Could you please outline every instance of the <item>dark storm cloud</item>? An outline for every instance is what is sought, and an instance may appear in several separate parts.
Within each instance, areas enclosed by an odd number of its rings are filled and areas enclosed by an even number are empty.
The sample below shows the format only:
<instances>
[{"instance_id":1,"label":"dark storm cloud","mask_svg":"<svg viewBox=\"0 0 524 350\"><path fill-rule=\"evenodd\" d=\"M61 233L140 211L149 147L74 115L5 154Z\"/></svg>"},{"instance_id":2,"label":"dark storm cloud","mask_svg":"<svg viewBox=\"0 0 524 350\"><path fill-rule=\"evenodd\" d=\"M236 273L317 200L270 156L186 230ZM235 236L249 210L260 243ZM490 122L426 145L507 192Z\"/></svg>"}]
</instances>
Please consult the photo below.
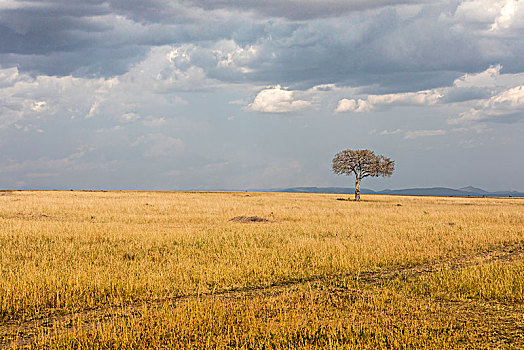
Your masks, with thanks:
<instances>
[{"instance_id":1,"label":"dark storm cloud","mask_svg":"<svg viewBox=\"0 0 524 350\"><path fill-rule=\"evenodd\" d=\"M45 54L57 51L70 51L92 43L93 39L87 34L101 32L111 29L103 23L95 23L86 19L91 16L99 16L108 13L98 6L54 4L50 3L36 7L32 7L17 9L0 10L0 53L33 54Z\"/></svg>"},{"instance_id":2,"label":"dark storm cloud","mask_svg":"<svg viewBox=\"0 0 524 350\"><path fill-rule=\"evenodd\" d=\"M88 47L73 51L55 52L51 54L41 55L30 55L14 54L0 55L0 60L6 67L17 66L21 72L29 72L35 74L51 75L56 76L72 75L78 77L109 77L126 73L131 65L141 61L149 51L149 47L128 45L120 47L116 46L112 48L92 48Z\"/></svg>"},{"instance_id":3,"label":"dark storm cloud","mask_svg":"<svg viewBox=\"0 0 524 350\"><path fill-rule=\"evenodd\" d=\"M366 92L379 93L422 90L451 84L455 78L467 72L479 72L494 64L502 64L506 69L516 72L524 70L524 61L520 60L524 44L523 36L506 36L484 35L476 23L474 30L457 30L453 14L457 9L459 1L433 2L420 2L392 0L374 1L234 1L134 1L114 0L106 2L92 0L79 2L57 1L22 2L22 7L0 10L0 67L17 66L23 71L38 74L88 76L111 76L123 74L130 66L143 59L153 46L192 44L188 60L179 69L201 68L208 77L231 83L247 82L288 86L294 89L306 89L319 84L333 83L342 86L364 86ZM232 40L242 49L252 49L257 52L248 57L237 58L234 51L228 51L232 58L228 62L216 52L223 40ZM408 16L399 7L414 3Z\"/></svg>"},{"instance_id":4,"label":"dark storm cloud","mask_svg":"<svg viewBox=\"0 0 524 350\"><path fill-rule=\"evenodd\" d=\"M289 23L276 20L265 25L262 37L254 43L258 54L245 64L249 71L239 76L244 81L249 81L284 85L296 89L306 89L318 84L335 83L339 85L370 86L366 89L373 93L382 92L413 91L449 85L464 72L482 71L493 62L493 57L486 57L482 53L477 40L473 37L455 32L447 22L438 21L441 11L424 11L414 18L404 19L393 9L385 9L370 17L363 17L358 14L348 15L344 17L309 21L304 23ZM204 47L191 53L191 63L200 66L214 78L225 80L239 78L233 75L227 75L212 57L213 47Z\"/></svg>"},{"instance_id":5,"label":"dark storm cloud","mask_svg":"<svg viewBox=\"0 0 524 350\"><path fill-rule=\"evenodd\" d=\"M0 67L18 66L22 71L29 71L33 74L91 76L111 76L123 74L131 65L144 58L144 54L154 46L169 45L177 45L190 42L210 42L226 38L232 39L242 44L256 41L263 33L264 25L231 15L211 16L202 10L191 8L185 8L175 3L156 1L113 1L109 2L91 1L81 2L43 1L32 3L22 3L23 7L0 9Z\"/></svg>"},{"instance_id":6,"label":"dark storm cloud","mask_svg":"<svg viewBox=\"0 0 524 350\"><path fill-rule=\"evenodd\" d=\"M112 23L107 23L101 20L95 20L111 14L110 9L98 1L73 2L55 1L23 2L24 7L0 10L0 65L4 67L16 65L23 71L32 71L37 74L68 75L83 67L87 70L93 70L93 60L106 44L112 45L116 43L105 43L100 39L105 37L114 30ZM112 57L108 53L107 60L109 66L114 65ZM132 56L136 56L137 52L133 52ZM116 71L125 71L121 69Z\"/></svg>"},{"instance_id":7,"label":"dark storm cloud","mask_svg":"<svg viewBox=\"0 0 524 350\"><path fill-rule=\"evenodd\" d=\"M193 19L198 16L195 11L183 5L180 1L160 0L111 0L107 2L113 11L127 17L128 18L140 23L176 23L180 24L189 22Z\"/></svg>"},{"instance_id":8,"label":"dark storm cloud","mask_svg":"<svg viewBox=\"0 0 524 350\"><path fill-rule=\"evenodd\" d=\"M238 1L224 0L190 0L186 2L202 8L209 9L235 9L250 10L271 17L283 17L295 20L303 20L339 16L351 12L380 8L393 5L408 4L419 4L426 1L394 0L376 0L372 1L366 0L354 0L350 1L344 0L312 0L292 1L270 0L263 1L251 0Z\"/></svg>"}]
</instances>

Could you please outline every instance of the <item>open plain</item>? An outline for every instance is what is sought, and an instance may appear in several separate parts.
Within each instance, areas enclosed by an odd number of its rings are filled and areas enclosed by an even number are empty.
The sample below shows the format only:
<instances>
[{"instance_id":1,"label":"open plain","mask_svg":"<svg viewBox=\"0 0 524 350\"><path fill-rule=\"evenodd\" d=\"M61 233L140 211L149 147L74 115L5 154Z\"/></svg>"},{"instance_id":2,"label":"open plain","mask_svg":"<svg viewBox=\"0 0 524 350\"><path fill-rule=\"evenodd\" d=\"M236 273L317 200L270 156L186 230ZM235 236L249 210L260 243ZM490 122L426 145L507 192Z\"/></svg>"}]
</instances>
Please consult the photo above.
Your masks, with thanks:
<instances>
[{"instance_id":1,"label":"open plain","mask_svg":"<svg viewBox=\"0 0 524 350\"><path fill-rule=\"evenodd\" d=\"M150 192L0 191L0 348L66 349L71 348L203 348L216 349L329 348L367 349L396 348L465 349L524 348L524 198L458 198L363 195L361 202L341 200L341 195L226 192Z\"/></svg>"}]
</instances>

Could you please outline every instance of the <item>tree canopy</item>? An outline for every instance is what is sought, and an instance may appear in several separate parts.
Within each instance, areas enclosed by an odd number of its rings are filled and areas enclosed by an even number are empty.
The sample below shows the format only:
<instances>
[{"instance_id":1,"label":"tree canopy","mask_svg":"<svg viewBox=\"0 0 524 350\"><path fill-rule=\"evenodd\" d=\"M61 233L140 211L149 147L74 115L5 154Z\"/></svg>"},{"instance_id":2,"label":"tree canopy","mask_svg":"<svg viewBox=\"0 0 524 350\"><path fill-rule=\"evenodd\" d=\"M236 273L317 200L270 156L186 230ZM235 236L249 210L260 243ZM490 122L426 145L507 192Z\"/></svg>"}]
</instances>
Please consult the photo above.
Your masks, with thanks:
<instances>
[{"instance_id":1,"label":"tree canopy","mask_svg":"<svg viewBox=\"0 0 524 350\"><path fill-rule=\"evenodd\" d=\"M387 157L381 155L377 155L372 151L367 149L361 150L352 150L348 149L337 153L332 160L332 169L335 174L340 175L348 175L355 174L356 179L355 184L355 200L360 200L360 181L366 177L391 176L394 170L394 161Z\"/></svg>"}]
</instances>

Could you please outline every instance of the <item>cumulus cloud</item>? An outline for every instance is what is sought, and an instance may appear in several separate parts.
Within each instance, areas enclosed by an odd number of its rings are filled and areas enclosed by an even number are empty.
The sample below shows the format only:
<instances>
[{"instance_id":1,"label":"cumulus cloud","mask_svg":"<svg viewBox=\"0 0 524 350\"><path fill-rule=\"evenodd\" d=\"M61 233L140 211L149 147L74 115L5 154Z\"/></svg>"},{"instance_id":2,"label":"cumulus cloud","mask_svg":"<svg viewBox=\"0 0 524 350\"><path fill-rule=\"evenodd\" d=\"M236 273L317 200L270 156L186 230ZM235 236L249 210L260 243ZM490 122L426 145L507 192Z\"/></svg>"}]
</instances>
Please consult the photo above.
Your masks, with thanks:
<instances>
[{"instance_id":1,"label":"cumulus cloud","mask_svg":"<svg viewBox=\"0 0 524 350\"><path fill-rule=\"evenodd\" d=\"M383 95L368 95L366 99L343 99L339 101L335 112L339 113L346 112L367 112L379 108L390 106L403 106L432 105L438 103L440 98L442 97L441 93L435 90L430 90L426 91L422 91L411 93L385 94Z\"/></svg>"},{"instance_id":2,"label":"cumulus cloud","mask_svg":"<svg viewBox=\"0 0 524 350\"><path fill-rule=\"evenodd\" d=\"M357 101L353 99L348 99L344 98L339 101L336 109L335 110L336 113L339 113L351 111L351 112L356 111L357 107Z\"/></svg>"},{"instance_id":3,"label":"cumulus cloud","mask_svg":"<svg viewBox=\"0 0 524 350\"><path fill-rule=\"evenodd\" d=\"M500 10L499 14L496 18L490 29L492 30L496 30L500 28L508 28L512 24L514 16L517 11L519 4L517 0L507 0L504 5Z\"/></svg>"},{"instance_id":4,"label":"cumulus cloud","mask_svg":"<svg viewBox=\"0 0 524 350\"><path fill-rule=\"evenodd\" d=\"M371 94L363 97L351 99L345 98L339 100L335 113L352 112L368 112L374 110L383 110L399 106L439 106L451 104L462 104L467 108L474 104L473 108L461 114L459 118L452 119L450 123L455 123L467 121L485 121L498 116L510 116L512 117L498 120L511 121L517 120L521 107L521 87L524 82L524 74L520 73L512 74L501 74L502 65L489 66L485 71L477 73L468 73L454 80L452 85L429 90L405 93L375 95Z\"/></svg>"},{"instance_id":5,"label":"cumulus cloud","mask_svg":"<svg viewBox=\"0 0 524 350\"><path fill-rule=\"evenodd\" d=\"M501 8L503 5L503 1L481 0L467 0L459 3L454 14L455 20L460 23L475 23L484 25L486 29L493 23L495 19L500 13Z\"/></svg>"},{"instance_id":6,"label":"cumulus cloud","mask_svg":"<svg viewBox=\"0 0 524 350\"><path fill-rule=\"evenodd\" d=\"M248 73L253 70L248 65L258 57L258 48L254 45L247 45L246 47L242 47L232 40L224 40L217 43L214 47L212 51L217 60L216 66L219 68L229 68L240 71L242 73Z\"/></svg>"},{"instance_id":7,"label":"cumulus cloud","mask_svg":"<svg viewBox=\"0 0 524 350\"><path fill-rule=\"evenodd\" d=\"M368 112L374 110L381 110L398 106L429 106L460 103L469 103L470 108L457 117L449 120L450 124L493 121L506 122L514 122L524 118L524 74L520 73L512 74L501 74L502 65L489 66L485 71L477 73L468 73L454 80L452 86L414 92L377 95L371 94L361 98L350 99L346 98L339 100L335 112L339 113L346 112ZM421 136L441 135L442 130L424 130L405 133L408 139Z\"/></svg>"},{"instance_id":8,"label":"cumulus cloud","mask_svg":"<svg viewBox=\"0 0 524 350\"><path fill-rule=\"evenodd\" d=\"M247 106L246 110L255 112L272 113L285 113L296 112L307 108L311 106L310 101L298 100L294 97L295 92L284 89L278 85L273 87L265 89L259 92L252 103Z\"/></svg>"},{"instance_id":9,"label":"cumulus cloud","mask_svg":"<svg viewBox=\"0 0 524 350\"><path fill-rule=\"evenodd\" d=\"M476 74L467 74L460 78L455 80L453 88L448 91L447 96L451 95L456 91L479 89L489 96L479 96L474 106L468 110L460 114L459 118L454 118L448 121L453 124L483 121L493 121L510 122L522 119L522 115L524 112L524 95L523 91L524 81L524 73L508 74L501 74L502 65L497 65L488 68L486 71Z\"/></svg>"},{"instance_id":10,"label":"cumulus cloud","mask_svg":"<svg viewBox=\"0 0 524 350\"><path fill-rule=\"evenodd\" d=\"M461 114L458 118L452 119L448 122L455 124L479 121L487 121L510 122L523 119L524 117L524 85L520 85L503 91L488 99L481 101L473 108Z\"/></svg>"},{"instance_id":11,"label":"cumulus cloud","mask_svg":"<svg viewBox=\"0 0 524 350\"><path fill-rule=\"evenodd\" d=\"M141 115L151 115L151 111L161 106L181 106L189 103L175 93L182 91L201 91L218 86L217 81L206 77L201 70L190 65L184 69L178 68L171 58L174 47L164 46L153 49L143 61L135 65L126 73L117 77L107 78L96 78L65 76L53 76L39 75L34 77L15 68L0 69L0 128L9 126L19 122L52 117L71 118L90 118L102 117L106 119L113 118L122 123L128 123L139 119Z\"/></svg>"},{"instance_id":12,"label":"cumulus cloud","mask_svg":"<svg viewBox=\"0 0 524 350\"><path fill-rule=\"evenodd\" d=\"M73 118L78 117L92 117L98 113L101 103L115 84L114 79L91 79L75 78L71 76L58 77L48 76L39 76L35 78L11 68L0 70L0 127L6 127L20 121L28 121L54 115L59 115Z\"/></svg>"},{"instance_id":13,"label":"cumulus cloud","mask_svg":"<svg viewBox=\"0 0 524 350\"><path fill-rule=\"evenodd\" d=\"M16 82L20 80L20 75L18 70L15 66L11 68L4 69L0 69L0 88L5 88L11 86Z\"/></svg>"},{"instance_id":14,"label":"cumulus cloud","mask_svg":"<svg viewBox=\"0 0 524 350\"><path fill-rule=\"evenodd\" d=\"M178 46L174 46L169 55L172 65L182 72L189 72L191 69L200 71L203 76L211 78L234 83L243 81L246 75L252 73L256 64L260 63L260 48L256 45L249 45L242 46L232 40L220 40L210 45L203 46L192 44L185 44Z\"/></svg>"},{"instance_id":15,"label":"cumulus cloud","mask_svg":"<svg viewBox=\"0 0 524 350\"><path fill-rule=\"evenodd\" d=\"M524 74L520 73L506 74L501 73L502 65L496 65L490 67L484 71L478 73L466 74L461 77L456 79L451 87L440 89L443 95L441 102L446 103L463 102L473 100L485 100L507 89L524 83Z\"/></svg>"},{"instance_id":16,"label":"cumulus cloud","mask_svg":"<svg viewBox=\"0 0 524 350\"><path fill-rule=\"evenodd\" d=\"M460 88L465 87L479 87L494 86L497 80L500 76L500 72L502 67L501 65L490 66L490 67L484 71L479 73L468 73L458 78L454 81L453 85Z\"/></svg>"},{"instance_id":17,"label":"cumulus cloud","mask_svg":"<svg viewBox=\"0 0 524 350\"><path fill-rule=\"evenodd\" d=\"M522 6L518 0L468 0L460 3L457 8L454 14L454 18L457 30L465 30L467 26L473 26L480 30L488 32L494 32L509 28L514 24L516 20L520 22L522 20L521 16ZM517 23L518 25L522 25L522 23Z\"/></svg>"}]
</instances>

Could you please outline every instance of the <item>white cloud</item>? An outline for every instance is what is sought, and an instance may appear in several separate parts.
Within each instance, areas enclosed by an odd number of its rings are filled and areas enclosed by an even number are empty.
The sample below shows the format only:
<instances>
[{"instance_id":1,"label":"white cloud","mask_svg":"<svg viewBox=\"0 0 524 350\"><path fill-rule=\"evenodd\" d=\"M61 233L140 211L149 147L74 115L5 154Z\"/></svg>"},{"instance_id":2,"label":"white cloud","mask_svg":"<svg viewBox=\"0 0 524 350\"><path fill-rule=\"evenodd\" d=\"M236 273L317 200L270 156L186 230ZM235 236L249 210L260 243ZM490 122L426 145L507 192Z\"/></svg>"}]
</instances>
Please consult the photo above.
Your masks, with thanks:
<instances>
[{"instance_id":1,"label":"white cloud","mask_svg":"<svg viewBox=\"0 0 524 350\"><path fill-rule=\"evenodd\" d=\"M452 86L414 92L393 94L375 95L369 95L356 99L343 98L339 101L335 112L367 112L373 110L381 110L397 106L435 106L454 105L468 110L460 114L458 118L449 120L450 124L479 121L514 121L523 118L524 114L523 88L524 84L524 73L508 74L501 74L502 65L489 66L485 71L477 73L468 73L454 80ZM417 134L410 133L407 138L411 138Z\"/></svg>"},{"instance_id":2,"label":"white cloud","mask_svg":"<svg viewBox=\"0 0 524 350\"><path fill-rule=\"evenodd\" d=\"M175 74L178 81L178 85L187 78L191 78L196 83L202 85L219 85L219 81L226 81L234 83L236 81L242 81L245 75L253 72L253 66L260 62L260 48L256 44L241 46L233 40L220 40L210 45L196 44L184 44L179 46L175 46L166 54L171 66L166 70L163 70L159 76L164 79ZM192 88L197 89L198 85ZM187 90L192 90L188 86ZM214 79L208 78L212 76Z\"/></svg>"},{"instance_id":3,"label":"white cloud","mask_svg":"<svg viewBox=\"0 0 524 350\"><path fill-rule=\"evenodd\" d=\"M76 118L92 118L99 116L109 119L115 117L118 122L127 123L137 120L142 115L152 114L159 106L173 107L185 105L189 102L174 93L175 91L202 90L218 86L215 80L206 78L201 68L190 66L184 70L178 69L169 56L174 50L170 45L153 49L145 59L131 68L128 72L120 76L109 78L79 78L71 76L47 76L39 75L35 77L21 72L16 68L0 69L0 128L8 127L17 123L29 122L37 118L44 119L51 117Z\"/></svg>"},{"instance_id":4,"label":"white cloud","mask_svg":"<svg viewBox=\"0 0 524 350\"><path fill-rule=\"evenodd\" d=\"M480 30L485 33L491 32L492 33L509 28L516 25L520 27L522 24L522 5L520 0L472 0L462 2L457 8L454 15L455 28L461 31L471 30L472 26L476 26Z\"/></svg>"},{"instance_id":5,"label":"white cloud","mask_svg":"<svg viewBox=\"0 0 524 350\"><path fill-rule=\"evenodd\" d=\"M258 93L253 102L246 107L246 110L250 111L268 113L288 113L303 110L311 106L311 102L303 100L295 99L294 96L295 92L290 90L282 89L279 85L262 90Z\"/></svg>"},{"instance_id":6,"label":"white cloud","mask_svg":"<svg viewBox=\"0 0 524 350\"><path fill-rule=\"evenodd\" d=\"M470 74L466 74L461 77L456 79L453 84L456 87L494 87L496 83L500 76L500 72L502 67L500 64L495 66L491 66L483 72Z\"/></svg>"},{"instance_id":7,"label":"white cloud","mask_svg":"<svg viewBox=\"0 0 524 350\"><path fill-rule=\"evenodd\" d=\"M257 47L254 45L249 45L245 47L241 47L234 40L223 40L216 43L212 50L213 55L215 56L217 61L216 66L220 68L229 68L244 73L248 73L253 70L248 65L257 58L259 53Z\"/></svg>"},{"instance_id":8,"label":"white cloud","mask_svg":"<svg viewBox=\"0 0 524 350\"><path fill-rule=\"evenodd\" d=\"M493 108L507 108L511 109L524 107L524 84L507 90L489 99L485 105L486 107Z\"/></svg>"},{"instance_id":9,"label":"white cloud","mask_svg":"<svg viewBox=\"0 0 524 350\"><path fill-rule=\"evenodd\" d=\"M162 46L152 48L147 58L134 66L126 73L122 75L119 79L125 86L134 85L139 81L142 89L157 93L162 93L178 91L197 91L208 90L220 85L217 80L208 77L203 67L198 66L193 62L195 53L198 47L192 44L187 44L179 46ZM174 103L185 104L184 100L177 96Z\"/></svg>"},{"instance_id":10,"label":"white cloud","mask_svg":"<svg viewBox=\"0 0 524 350\"><path fill-rule=\"evenodd\" d=\"M340 100L336 109L335 112L339 113L342 112L367 112L379 108L402 105L406 106L431 105L438 103L443 94L436 90L426 90L424 91L392 94L376 95L368 95L366 99L344 99Z\"/></svg>"},{"instance_id":11,"label":"white cloud","mask_svg":"<svg viewBox=\"0 0 524 350\"><path fill-rule=\"evenodd\" d=\"M442 96L438 91L434 90L427 90L423 91L404 93L393 94L377 95L369 95L367 100L372 106L389 105L432 105L437 103Z\"/></svg>"},{"instance_id":12,"label":"white cloud","mask_svg":"<svg viewBox=\"0 0 524 350\"><path fill-rule=\"evenodd\" d=\"M336 109L335 110L336 113L339 113L351 111L352 112L356 110L357 106L357 102L353 99L348 99L344 98L339 101Z\"/></svg>"},{"instance_id":13,"label":"white cloud","mask_svg":"<svg viewBox=\"0 0 524 350\"><path fill-rule=\"evenodd\" d=\"M491 27L491 30L496 30L500 28L508 28L512 24L513 18L517 10L519 4L517 0L507 0L505 4L501 9L499 15L495 20Z\"/></svg>"},{"instance_id":14,"label":"white cloud","mask_svg":"<svg viewBox=\"0 0 524 350\"><path fill-rule=\"evenodd\" d=\"M462 22L467 22L472 23L472 22L489 24L487 23L493 23L497 15L499 15L504 1L482 0L467 0L460 3L456 10L454 15L456 19Z\"/></svg>"},{"instance_id":15,"label":"white cloud","mask_svg":"<svg viewBox=\"0 0 524 350\"><path fill-rule=\"evenodd\" d=\"M21 77L17 68L15 67L11 67L13 68L0 69L0 88L3 88L11 86L16 82L20 80Z\"/></svg>"},{"instance_id":16,"label":"white cloud","mask_svg":"<svg viewBox=\"0 0 524 350\"><path fill-rule=\"evenodd\" d=\"M59 77L43 76L32 77L26 74L20 74L17 69L0 69L0 128L7 127L16 123L54 115L73 116L83 115L90 118L98 112L100 101L111 91L114 84L114 79L95 79L77 78L70 76Z\"/></svg>"},{"instance_id":17,"label":"white cloud","mask_svg":"<svg viewBox=\"0 0 524 350\"><path fill-rule=\"evenodd\" d=\"M468 111L460 114L459 118L449 120L449 124L455 124L479 121L502 121L508 118L516 116L521 120L524 116L524 85L521 85L505 90L490 98L482 101Z\"/></svg>"},{"instance_id":18,"label":"white cloud","mask_svg":"<svg viewBox=\"0 0 524 350\"><path fill-rule=\"evenodd\" d=\"M47 102L42 100L43 101L34 101L32 105L31 110L36 112L40 112L44 111L47 107Z\"/></svg>"},{"instance_id":19,"label":"white cloud","mask_svg":"<svg viewBox=\"0 0 524 350\"><path fill-rule=\"evenodd\" d=\"M412 139L421 137L436 136L444 135L447 133L446 131L441 129L436 129L438 130L420 130L406 131L404 137L404 139Z\"/></svg>"}]
</instances>

